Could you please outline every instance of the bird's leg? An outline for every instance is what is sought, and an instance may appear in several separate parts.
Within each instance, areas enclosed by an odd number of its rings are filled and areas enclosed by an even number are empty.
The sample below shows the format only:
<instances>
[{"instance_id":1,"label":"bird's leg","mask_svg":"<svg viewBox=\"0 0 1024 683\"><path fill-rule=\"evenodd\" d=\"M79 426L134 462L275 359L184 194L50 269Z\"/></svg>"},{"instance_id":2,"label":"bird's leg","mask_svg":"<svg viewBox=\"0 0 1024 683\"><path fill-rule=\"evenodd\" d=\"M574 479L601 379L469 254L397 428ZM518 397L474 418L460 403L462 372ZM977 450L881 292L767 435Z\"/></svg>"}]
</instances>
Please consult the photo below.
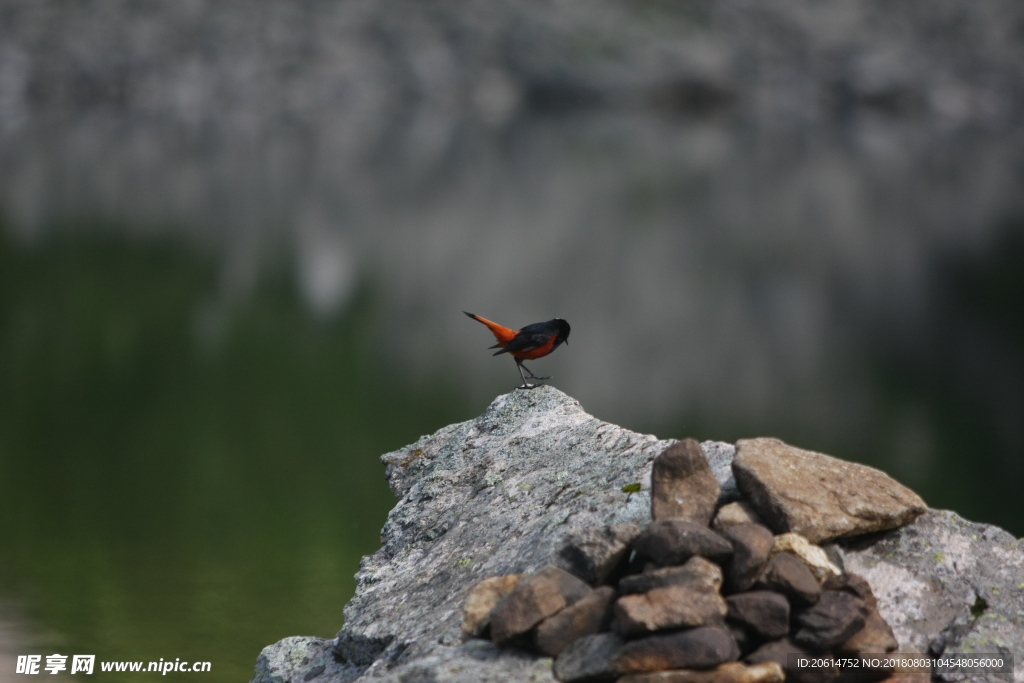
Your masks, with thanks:
<instances>
[{"instance_id":1,"label":"bird's leg","mask_svg":"<svg viewBox=\"0 0 1024 683\"><path fill-rule=\"evenodd\" d=\"M520 362L520 367L526 370L530 378L538 380L547 380L551 379L551 376L539 377L537 376L531 371L522 364Z\"/></svg>"},{"instance_id":2,"label":"bird's leg","mask_svg":"<svg viewBox=\"0 0 1024 683\"><path fill-rule=\"evenodd\" d=\"M523 372L524 367L520 361L516 358L517 369L518 367L523 382L523 386L516 388L527 389L532 389L535 385L529 385Z\"/></svg>"}]
</instances>

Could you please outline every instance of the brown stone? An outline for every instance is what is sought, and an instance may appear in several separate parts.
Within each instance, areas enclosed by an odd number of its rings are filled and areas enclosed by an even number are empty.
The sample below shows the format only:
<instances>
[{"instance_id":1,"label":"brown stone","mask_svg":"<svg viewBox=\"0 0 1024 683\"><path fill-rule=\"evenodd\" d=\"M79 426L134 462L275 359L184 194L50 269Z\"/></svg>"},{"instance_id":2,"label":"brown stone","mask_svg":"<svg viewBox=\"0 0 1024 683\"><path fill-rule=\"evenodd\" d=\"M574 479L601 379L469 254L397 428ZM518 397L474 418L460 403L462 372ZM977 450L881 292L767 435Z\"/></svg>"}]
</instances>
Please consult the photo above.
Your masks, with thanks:
<instances>
[{"instance_id":1,"label":"brown stone","mask_svg":"<svg viewBox=\"0 0 1024 683\"><path fill-rule=\"evenodd\" d=\"M483 580L474 587L467 598L463 613L462 634L464 640L483 635L490 624L490 616L493 609L504 595L511 591L518 584L523 574L511 574Z\"/></svg>"},{"instance_id":2,"label":"brown stone","mask_svg":"<svg viewBox=\"0 0 1024 683\"><path fill-rule=\"evenodd\" d=\"M682 668L707 669L738 658L739 650L728 630L721 626L706 626L671 633L654 635L628 642L619 649L614 659L615 670L621 674L640 673Z\"/></svg>"},{"instance_id":3,"label":"brown stone","mask_svg":"<svg viewBox=\"0 0 1024 683\"><path fill-rule=\"evenodd\" d=\"M662 629L699 626L722 623L728 610L725 602L717 592L695 590L683 584L654 589L646 593L621 596L615 603L614 610L617 631L626 638Z\"/></svg>"},{"instance_id":4,"label":"brown stone","mask_svg":"<svg viewBox=\"0 0 1024 683\"><path fill-rule=\"evenodd\" d=\"M870 609L877 609L877 601L869 584L863 577L857 574L847 573L837 579L831 580L824 585L824 588L829 589L842 590L850 593L863 600Z\"/></svg>"},{"instance_id":5,"label":"brown stone","mask_svg":"<svg viewBox=\"0 0 1024 683\"><path fill-rule=\"evenodd\" d=\"M782 593L796 606L800 607L814 604L820 597L822 588L809 569L799 560L788 553L780 553L771 558L762 572L755 585Z\"/></svg>"},{"instance_id":6,"label":"brown stone","mask_svg":"<svg viewBox=\"0 0 1024 683\"><path fill-rule=\"evenodd\" d=\"M763 524L763 520L753 507L747 503L742 501L735 501L722 506L716 514L711 525L714 530L722 534L726 528L738 524Z\"/></svg>"},{"instance_id":7,"label":"brown stone","mask_svg":"<svg viewBox=\"0 0 1024 683\"><path fill-rule=\"evenodd\" d=\"M732 547L730 543L708 528L683 519L664 519L653 522L635 541L632 548L663 566L682 564L692 556L698 555L717 562L727 560L732 553Z\"/></svg>"},{"instance_id":8,"label":"brown stone","mask_svg":"<svg viewBox=\"0 0 1024 683\"><path fill-rule=\"evenodd\" d=\"M784 673L781 666L775 662L769 662L748 666L735 662L728 662L709 670L680 669L669 671L628 675L618 679L618 683L784 683Z\"/></svg>"},{"instance_id":9,"label":"brown stone","mask_svg":"<svg viewBox=\"0 0 1024 683\"><path fill-rule=\"evenodd\" d=\"M794 447L772 438L739 440L733 464L733 471L739 488L776 533L797 532L813 543L900 527L926 512L927 506L917 494L877 469Z\"/></svg>"},{"instance_id":10,"label":"brown stone","mask_svg":"<svg viewBox=\"0 0 1024 683\"><path fill-rule=\"evenodd\" d=\"M732 544L733 554L727 566L728 586L730 591L744 591L751 587L767 563L774 543L774 537L770 530L759 524L738 524L726 528L722 534Z\"/></svg>"},{"instance_id":11,"label":"brown stone","mask_svg":"<svg viewBox=\"0 0 1024 683\"><path fill-rule=\"evenodd\" d=\"M599 584L604 582L623 558L633 540L642 532L636 524L626 523L594 529L588 528L572 532L558 553L567 570L591 584Z\"/></svg>"},{"instance_id":12,"label":"brown stone","mask_svg":"<svg viewBox=\"0 0 1024 683\"><path fill-rule=\"evenodd\" d=\"M516 637L525 633L543 620L591 592L590 587L578 578L557 567L550 566L537 573L522 579L512 590L501 599L491 613L491 638L497 644L501 645Z\"/></svg>"},{"instance_id":13,"label":"brown stone","mask_svg":"<svg viewBox=\"0 0 1024 683\"><path fill-rule=\"evenodd\" d=\"M583 637L565 648L555 660L553 668L556 678L564 683L592 683L614 680L618 674L615 668L615 660L625 641L613 633L601 633Z\"/></svg>"},{"instance_id":14,"label":"brown stone","mask_svg":"<svg viewBox=\"0 0 1024 683\"><path fill-rule=\"evenodd\" d=\"M753 591L732 595L726 599L729 619L743 625L762 638L768 640L778 639L786 635L789 629L790 606L784 595L771 591Z\"/></svg>"},{"instance_id":15,"label":"brown stone","mask_svg":"<svg viewBox=\"0 0 1024 683\"><path fill-rule=\"evenodd\" d=\"M720 491L720 486L699 443L692 439L686 439L668 447L653 461L651 483L651 510L653 519L681 518L706 526L710 523Z\"/></svg>"},{"instance_id":16,"label":"brown stone","mask_svg":"<svg viewBox=\"0 0 1024 683\"><path fill-rule=\"evenodd\" d=\"M793 636L795 642L805 647L818 651L829 650L845 642L864 627L868 609L863 601L847 592L839 591L824 591L815 605L797 614L795 620L798 629Z\"/></svg>"},{"instance_id":17,"label":"brown stone","mask_svg":"<svg viewBox=\"0 0 1024 683\"><path fill-rule=\"evenodd\" d=\"M597 589L543 621L537 627L535 640L538 650L547 655L556 656L573 642L585 636L607 630L612 619L612 604L616 592L610 587L604 586Z\"/></svg>"},{"instance_id":18,"label":"brown stone","mask_svg":"<svg viewBox=\"0 0 1024 683\"><path fill-rule=\"evenodd\" d=\"M760 639L756 639L747 629L737 623L728 621L724 624L729 631L737 645L741 653L741 657L751 652L759 644Z\"/></svg>"},{"instance_id":19,"label":"brown stone","mask_svg":"<svg viewBox=\"0 0 1024 683\"><path fill-rule=\"evenodd\" d=\"M889 625L875 608L868 606L863 628L837 647L838 652L860 654L875 654L894 651L898 647L898 643Z\"/></svg>"},{"instance_id":20,"label":"brown stone","mask_svg":"<svg viewBox=\"0 0 1024 683\"><path fill-rule=\"evenodd\" d=\"M643 573L624 577L619 582L619 592L623 594L644 593L654 589L674 585L685 585L694 590L720 592L723 580L723 572L719 566L701 556L694 556L681 566L674 566L652 569Z\"/></svg>"}]
</instances>

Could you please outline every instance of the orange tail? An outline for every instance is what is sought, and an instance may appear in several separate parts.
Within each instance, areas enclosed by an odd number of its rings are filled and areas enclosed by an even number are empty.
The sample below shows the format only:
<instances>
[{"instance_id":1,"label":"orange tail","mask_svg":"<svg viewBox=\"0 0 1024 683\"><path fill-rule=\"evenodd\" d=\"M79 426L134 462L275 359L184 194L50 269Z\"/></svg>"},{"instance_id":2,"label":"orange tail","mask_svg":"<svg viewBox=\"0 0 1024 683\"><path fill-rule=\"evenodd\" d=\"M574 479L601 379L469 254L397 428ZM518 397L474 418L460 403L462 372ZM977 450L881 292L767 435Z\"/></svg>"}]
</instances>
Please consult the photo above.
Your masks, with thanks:
<instances>
[{"instance_id":1,"label":"orange tail","mask_svg":"<svg viewBox=\"0 0 1024 683\"><path fill-rule=\"evenodd\" d=\"M518 333L518 331L507 328L477 315L462 311L469 317L487 326L490 330L498 342L499 346L503 347L509 343Z\"/></svg>"}]
</instances>

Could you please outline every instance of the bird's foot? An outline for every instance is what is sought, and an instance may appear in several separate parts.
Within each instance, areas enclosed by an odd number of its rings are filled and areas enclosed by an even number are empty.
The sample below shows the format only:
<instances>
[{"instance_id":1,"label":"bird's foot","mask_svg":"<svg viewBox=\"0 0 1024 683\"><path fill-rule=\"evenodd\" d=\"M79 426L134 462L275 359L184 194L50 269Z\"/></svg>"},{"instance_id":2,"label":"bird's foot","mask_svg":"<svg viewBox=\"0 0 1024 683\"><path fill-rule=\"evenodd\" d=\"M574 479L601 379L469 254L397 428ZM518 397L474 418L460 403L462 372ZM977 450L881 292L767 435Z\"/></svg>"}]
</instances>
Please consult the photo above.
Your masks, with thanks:
<instances>
[{"instance_id":1,"label":"bird's foot","mask_svg":"<svg viewBox=\"0 0 1024 683\"><path fill-rule=\"evenodd\" d=\"M535 389L544 385L538 384L526 384L525 382L523 386L517 386L516 389L525 390L530 390ZM534 378L537 379L546 379L544 378Z\"/></svg>"},{"instance_id":2,"label":"bird's foot","mask_svg":"<svg viewBox=\"0 0 1024 683\"><path fill-rule=\"evenodd\" d=\"M543 376L543 377L530 374L528 378L533 379L540 381L548 380L552 379L552 376Z\"/></svg>"}]
</instances>

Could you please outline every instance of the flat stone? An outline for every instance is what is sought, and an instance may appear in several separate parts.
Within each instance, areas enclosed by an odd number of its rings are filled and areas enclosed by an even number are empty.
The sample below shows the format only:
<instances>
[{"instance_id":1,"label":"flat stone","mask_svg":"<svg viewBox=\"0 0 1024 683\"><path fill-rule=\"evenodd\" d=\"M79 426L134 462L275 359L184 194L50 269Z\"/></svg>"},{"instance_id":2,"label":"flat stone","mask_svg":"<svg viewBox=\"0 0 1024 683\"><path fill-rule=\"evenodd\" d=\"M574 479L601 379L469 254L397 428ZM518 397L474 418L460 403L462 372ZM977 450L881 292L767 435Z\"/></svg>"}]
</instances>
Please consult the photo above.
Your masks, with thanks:
<instances>
[{"instance_id":1,"label":"flat stone","mask_svg":"<svg viewBox=\"0 0 1024 683\"><path fill-rule=\"evenodd\" d=\"M525 633L542 621L591 592L590 587L578 578L557 567L549 566L539 572L524 578L507 594L501 599L491 613L491 638L497 644L501 645L516 637Z\"/></svg>"},{"instance_id":2,"label":"flat stone","mask_svg":"<svg viewBox=\"0 0 1024 683\"><path fill-rule=\"evenodd\" d=\"M793 532L789 532L775 536L771 552L772 555L782 552L788 552L807 565L819 582L823 584L828 580L842 575L842 570L831 561L823 548L810 542L800 534Z\"/></svg>"},{"instance_id":3,"label":"flat stone","mask_svg":"<svg viewBox=\"0 0 1024 683\"><path fill-rule=\"evenodd\" d=\"M829 650L845 642L864 627L867 608L863 601L847 592L839 591L824 591L815 605L795 615L795 623L798 628L793 637L795 642L810 649L820 651Z\"/></svg>"},{"instance_id":4,"label":"flat stone","mask_svg":"<svg viewBox=\"0 0 1024 683\"><path fill-rule=\"evenodd\" d=\"M541 622L537 627L535 640L538 650L549 656L556 656L573 642L585 636L602 631L607 631L612 618L612 605L615 594L614 588L603 586L588 594L574 603Z\"/></svg>"},{"instance_id":5,"label":"flat stone","mask_svg":"<svg viewBox=\"0 0 1024 683\"><path fill-rule=\"evenodd\" d=\"M657 568L637 574L624 577L618 582L619 592L623 594L645 593L653 589L674 585L684 585L694 590L720 592L723 580L723 570L714 563L700 556L693 556L681 566L673 566Z\"/></svg>"},{"instance_id":6,"label":"flat stone","mask_svg":"<svg viewBox=\"0 0 1024 683\"><path fill-rule=\"evenodd\" d=\"M559 557L567 570L591 584L599 584L604 582L623 558L633 540L642 533L640 527L632 522L595 528L585 528L574 531L569 535L565 544L559 551Z\"/></svg>"},{"instance_id":7,"label":"flat stone","mask_svg":"<svg viewBox=\"0 0 1024 683\"><path fill-rule=\"evenodd\" d=\"M875 654L897 650L898 644L892 630L876 609L868 607L863 628L837 647L839 652L858 654Z\"/></svg>"},{"instance_id":8,"label":"flat stone","mask_svg":"<svg viewBox=\"0 0 1024 683\"><path fill-rule=\"evenodd\" d=\"M904 525L924 513L927 507L917 494L877 469L794 447L772 438L739 440L732 468L739 488L776 533L797 532L813 543L891 529Z\"/></svg>"},{"instance_id":9,"label":"flat stone","mask_svg":"<svg viewBox=\"0 0 1024 683\"><path fill-rule=\"evenodd\" d=\"M795 606L807 606L816 603L820 597L822 590L821 586L806 565L789 553L780 553L770 559L754 585L783 593Z\"/></svg>"},{"instance_id":10,"label":"flat stone","mask_svg":"<svg viewBox=\"0 0 1024 683\"><path fill-rule=\"evenodd\" d=\"M789 630L790 605L784 596L774 591L754 591L732 595L726 598L728 609L728 618L743 625L765 640L773 640L785 636Z\"/></svg>"},{"instance_id":11,"label":"flat stone","mask_svg":"<svg viewBox=\"0 0 1024 683\"><path fill-rule=\"evenodd\" d=\"M663 629L700 626L722 623L728 610L725 601L717 592L693 589L683 584L653 589L649 592L622 596L615 602L614 609L617 631L627 638Z\"/></svg>"},{"instance_id":12,"label":"flat stone","mask_svg":"<svg viewBox=\"0 0 1024 683\"><path fill-rule=\"evenodd\" d=\"M706 526L710 523L720 492L719 484L700 445L694 439L686 439L668 447L653 462L651 480L651 511L653 520L673 518L685 519Z\"/></svg>"},{"instance_id":13,"label":"flat stone","mask_svg":"<svg viewBox=\"0 0 1024 683\"><path fill-rule=\"evenodd\" d=\"M768 562L775 538L769 529L759 524L744 523L730 526L723 530L722 535L732 544L733 554L727 566L728 588L732 591L744 591L751 587Z\"/></svg>"},{"instance_id":14,"label":"flat stone","mask_svg":"<svg viewBox=\"0 0 1024 683\"><path fill-rule=\"evenodd\" d=\"M640 673L682 668L705 669L738 659L739 650L728 630L721 626L706 626L686 630L650 636L628 642L619 649L614 659L615 670L621 674Z\"/></svg>"},{"instance_id":15,"label":"flat stone","mask_svg":"<svg viewBox=\"0 0 1024 683\"><path fill-rule=\"evenodd\" d=\"M625 642L618 636L612 633L601 633L583 637L565 648L554 661L554 675L564 683L597 683L614 680L617 675L614 662Z\"/></svg>"},{"instance_id":16,"label":"flat stone","mask_svg":"<svg viewBox=\"0 0 1024 683\"><path fill-rule=\"evenodd\" d=\"M709 670L678 669L678 670L628 675L618 679L618 683L783 683L784 673L781 666L775 662L766 662L750 666L735 662L728 662Z\"/></svg>"},{"instance_id":17,"label":"flat stone","mask_svg":"<svg viewBox=\"0 0 1024 683\"><path fill-rule=\"evenodd\" d=\"M662 519L654 522L635 540L633 546L636 551L650 558L662 566L682 564L692 556L698 555L717 562L725 561L732 553L732 545L722 537L708 528L683 519Z\"/></svg>"},{"instance_id":18,"label":"flat stone","mask_svg":"<svg viewBox=\"0 0 1024 683\"><path fill-rule=\"evenodd\" d=\"M490 618L491 612L503 596L512 590L518 583L523 576L522 574L510 574L483 580L474 587L467 598L463 612L462 633L464 640L482 635L490 625Z\"/></svg>"},{"instance_id":19,"label":"flat stone","mask_svg":"<svg viewBox=\"0 0 1024 683\"><path fill-rule=\"evenodd\" d=\"M728 527L739 524L764 524L763 520L754 508L748 503L741 501L735 501L722 506L718 511L713 519L711 526L717 532L722 533Z\"/></svg>"}]
</instances>

